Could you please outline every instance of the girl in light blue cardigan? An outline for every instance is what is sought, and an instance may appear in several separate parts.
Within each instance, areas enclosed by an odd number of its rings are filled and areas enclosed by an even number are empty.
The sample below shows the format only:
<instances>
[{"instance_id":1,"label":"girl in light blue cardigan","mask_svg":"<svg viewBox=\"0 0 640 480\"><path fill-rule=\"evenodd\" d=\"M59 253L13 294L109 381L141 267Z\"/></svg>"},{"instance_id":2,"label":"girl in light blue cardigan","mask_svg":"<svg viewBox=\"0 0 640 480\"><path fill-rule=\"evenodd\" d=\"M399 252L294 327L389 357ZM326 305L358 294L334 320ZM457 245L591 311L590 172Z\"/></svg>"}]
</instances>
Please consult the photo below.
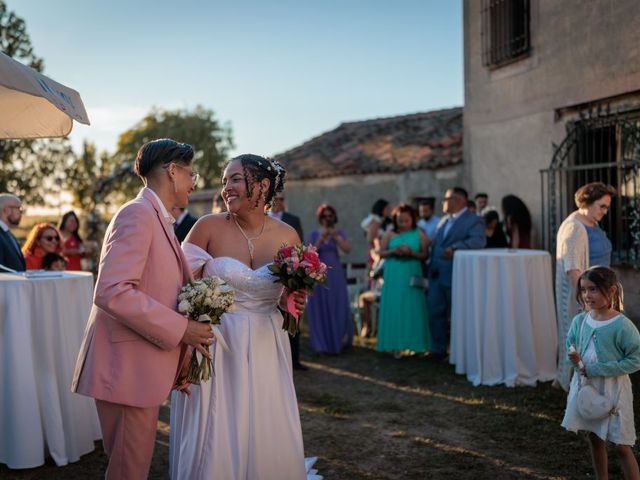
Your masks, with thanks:
<instances>
[{"instance_id":1,"label":"girl in light blue cardigan","mask_svg":"<svg viewBox=\"0 0 640 480\"><path fill-rule=\"evenodd\" d=\"M596 266L585 271L578 280L577 299L584 311L574 317L567 336L567 350L576 349L568 355L575 368L567 400L567 406L562 424L569 431L587 431L595 473L598 480L608 479L607 440L613 442L626 479L640 479L640 472L632 448L636 440L633 410L633 398L629 374L640 370L640 335L634 324L622 313L622 288L614 271L606 267ZM601 394L610 398L614 406L612 413L603 419L595 420L582 418L578 412L576 399L579 386L579 374L585 375L592 386Z\"/></svg>"}]
</instances>

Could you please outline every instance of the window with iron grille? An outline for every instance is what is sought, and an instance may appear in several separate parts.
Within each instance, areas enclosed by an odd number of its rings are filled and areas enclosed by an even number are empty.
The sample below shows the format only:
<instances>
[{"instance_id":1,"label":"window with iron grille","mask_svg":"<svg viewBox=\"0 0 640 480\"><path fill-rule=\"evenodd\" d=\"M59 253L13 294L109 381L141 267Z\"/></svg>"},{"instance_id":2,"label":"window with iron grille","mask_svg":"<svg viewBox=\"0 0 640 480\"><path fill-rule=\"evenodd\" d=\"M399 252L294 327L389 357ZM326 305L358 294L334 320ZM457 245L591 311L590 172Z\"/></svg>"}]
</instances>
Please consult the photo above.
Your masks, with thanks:
<instances>
[{"instance_id":1,"label":"window with iron grille","mask_svg":"<svg viewBox=\"0 0 640 480\"><path fill-rule=\"evenodd\" d=\"M550 169L542 171L543 214L545 218L543 235L546 245L554 252L557 229L564 218L576 208L573 196L576 189L587 183L599 181L613 186L619 192L613 200L609 211L600 224L613 244L612 264L629 264L640 268L640 112L635 111L625 114L607 115L583 118L569 125L566 139L556 149Z\"/></svg>"},{"instance_id":2,"label":"window with iron grille","mask_svg":"<svg viewBox=\"0 0 640 480\"><path fill-rule=\"evenodd\" d=\"M528 55L530 51L530 0L482 0L482 10L481 14L482 22L482 45L483 65L491 67L498 67L512 62Z\"/></svg>"}]
</instances>

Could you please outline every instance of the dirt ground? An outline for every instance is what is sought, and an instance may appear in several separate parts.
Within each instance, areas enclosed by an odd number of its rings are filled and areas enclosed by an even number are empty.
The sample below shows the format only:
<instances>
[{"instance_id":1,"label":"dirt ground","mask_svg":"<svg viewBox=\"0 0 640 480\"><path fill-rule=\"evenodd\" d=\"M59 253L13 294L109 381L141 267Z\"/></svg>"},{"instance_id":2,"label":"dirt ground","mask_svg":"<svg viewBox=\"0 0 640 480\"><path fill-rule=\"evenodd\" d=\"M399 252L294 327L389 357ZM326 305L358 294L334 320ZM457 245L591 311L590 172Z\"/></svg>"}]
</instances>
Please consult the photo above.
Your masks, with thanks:
<instances>
[{"instance_id":1,"label":"dirt ground","mask_svg":"<svg viewBox=\"0 0 640 480\"><path fill-rule=\"evenodd\" d=\"M389 355L376 353L369 345L354 346L342 355L314 357L302 352L309 371L295 373L306 454L320 457L317 466L326 479L575 479L593 478L586 440L580 436L565 432L560 425L565 403L565 394L546 383L535 388L474 387L449 364L431 363L421 358L411 357L395 360ZM43 479L95 479L103 476L106 458L98 441L95 451L74 464L59 468L51 463L32 470L13 471L0 464L0 478L8 480ZM150 478L167 479L169 402L162 407L155 453ZM612 449L610 455L610 478L623 478ZM634 389L638 392L640 380L634 375Z\"/></svg>"}]
</instances>

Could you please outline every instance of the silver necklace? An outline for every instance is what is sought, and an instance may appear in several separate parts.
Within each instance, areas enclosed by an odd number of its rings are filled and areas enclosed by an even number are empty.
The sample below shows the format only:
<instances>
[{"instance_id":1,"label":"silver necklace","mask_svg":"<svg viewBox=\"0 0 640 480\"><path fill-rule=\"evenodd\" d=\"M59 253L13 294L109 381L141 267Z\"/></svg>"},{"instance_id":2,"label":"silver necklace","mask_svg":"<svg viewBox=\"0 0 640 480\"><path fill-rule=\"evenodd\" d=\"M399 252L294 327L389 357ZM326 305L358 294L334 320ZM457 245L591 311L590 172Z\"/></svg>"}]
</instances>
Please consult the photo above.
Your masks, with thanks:
<instances>
[{"instance_id":1,"label":"silver necklace","mask_svg":"<svg viewBox=\"0 0 640 480\"><path fill-rule=\"evenodd\" d=\"M266 222L266 216L264 217L262 226L259 233L255 236L249 238L242 228L237 221L237 220L234 214L233 219L236 225L245 239L246 240L250 257L250 264L253 269L254 255L255 248L252 241L257 239L263 234Z\"/></svg>"}]
</instances>

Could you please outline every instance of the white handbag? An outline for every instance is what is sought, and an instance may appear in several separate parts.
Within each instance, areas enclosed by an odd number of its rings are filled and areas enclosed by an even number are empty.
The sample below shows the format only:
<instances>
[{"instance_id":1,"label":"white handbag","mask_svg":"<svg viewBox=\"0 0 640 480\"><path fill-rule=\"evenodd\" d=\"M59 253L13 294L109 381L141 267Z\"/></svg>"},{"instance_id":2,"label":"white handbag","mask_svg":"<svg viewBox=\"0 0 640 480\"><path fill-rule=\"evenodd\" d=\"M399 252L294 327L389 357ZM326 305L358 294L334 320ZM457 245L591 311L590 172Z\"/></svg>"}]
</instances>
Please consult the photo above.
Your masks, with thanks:
<instances>
[{"instance_id":1,"label":"white handbag","mask_svg":"<svg viewBox=\"0 0 640 480\"><path fill-rule=\"evenodd\" d=\"M578 385L578 390L576 399L577 403L577 409L580 416L588 420L600 420L612 415L618 415L618 411L613 401L608 397L599 393L589 382L586 376L579 374ZM585 315L580 331L579 338L582 339L582 335L584 324L587 320ZM579 363L579 368L583 369L584 365L581 359ZM591 337L587 341L588 344Z\"/></svg>"}]
</instances>

